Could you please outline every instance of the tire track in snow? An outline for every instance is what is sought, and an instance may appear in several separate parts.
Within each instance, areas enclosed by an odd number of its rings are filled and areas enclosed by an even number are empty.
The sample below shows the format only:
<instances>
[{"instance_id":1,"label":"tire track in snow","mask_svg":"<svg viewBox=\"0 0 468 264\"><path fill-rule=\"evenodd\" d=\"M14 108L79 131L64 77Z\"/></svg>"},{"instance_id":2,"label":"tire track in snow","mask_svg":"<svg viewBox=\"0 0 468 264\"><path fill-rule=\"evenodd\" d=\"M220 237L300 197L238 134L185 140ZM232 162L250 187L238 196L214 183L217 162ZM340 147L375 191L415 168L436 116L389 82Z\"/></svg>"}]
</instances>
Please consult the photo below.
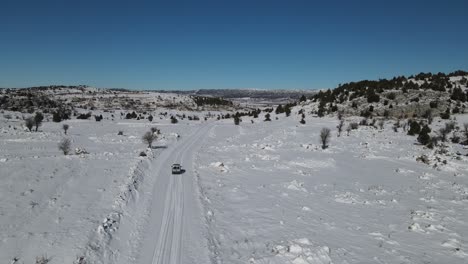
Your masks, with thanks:
<instances>
[{"instance_id":1,"label":"tire track in snow","mask_svg":"<svg viewBox=\"0 0 468 264\"><path fill-rule=\"evenodd\" d=\"M169 182L166 191L162 220L156 245L154 249L151 264L165 264L167 263L174 264L180 263L182 251L181 251L184 231L185 217L185 209L184 205L185 195L184 193L185 185L184 177L193 177L187 170L184 174L178 175L171 175L169 172ZM184 161L192 148L201 138L205 136L205 128L200 128L177 145L178 146L182 145L183 148L176 152L175 159L171 161L167 157L167 162L171 163L175 163ZM188 163L187 168L192 168ZM183 145L187 140L188 144ZM161 167L162 171L165 169Z\"/></svg>"}]
</instances>

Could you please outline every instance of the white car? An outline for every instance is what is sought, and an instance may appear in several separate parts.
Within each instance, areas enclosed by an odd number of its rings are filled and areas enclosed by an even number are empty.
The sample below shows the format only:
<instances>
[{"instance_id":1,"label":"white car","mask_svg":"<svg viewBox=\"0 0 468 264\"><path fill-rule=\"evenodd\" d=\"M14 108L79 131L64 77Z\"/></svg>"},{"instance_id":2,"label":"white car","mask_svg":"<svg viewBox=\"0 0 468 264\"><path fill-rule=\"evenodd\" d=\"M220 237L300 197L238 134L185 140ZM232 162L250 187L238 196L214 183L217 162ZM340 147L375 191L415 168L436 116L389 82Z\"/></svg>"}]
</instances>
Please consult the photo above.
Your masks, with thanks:
<instances>
[{"instance_id":1,"label":"white car","mask_svg":"<svg viewBox=\"0 0 468 264\"><path fill-rule=\"evenodd\" d=\"M180 164L173 164L172 167L172 174L181 174L182 172L182 168Z\"/></svg>"}]
</instances>

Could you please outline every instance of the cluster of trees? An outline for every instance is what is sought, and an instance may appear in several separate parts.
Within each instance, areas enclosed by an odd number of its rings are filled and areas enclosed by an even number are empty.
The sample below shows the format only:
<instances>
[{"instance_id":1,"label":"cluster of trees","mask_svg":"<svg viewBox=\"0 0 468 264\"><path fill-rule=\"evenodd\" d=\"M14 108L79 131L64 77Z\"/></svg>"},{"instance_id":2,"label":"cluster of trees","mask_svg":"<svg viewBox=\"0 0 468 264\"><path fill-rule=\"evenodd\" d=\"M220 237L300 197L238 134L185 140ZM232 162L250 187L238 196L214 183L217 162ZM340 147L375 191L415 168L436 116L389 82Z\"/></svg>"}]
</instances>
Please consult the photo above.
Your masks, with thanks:
<instances>
[{"instance_id":1,"label":"cluster of trees","mask_svg":"<svg viewBox=\"0 0 468 264\"><path fill-rule=\"evenodd\" d=\"M426 121L422 120L418 121L409 119L403 128L404 129L408 126L409 128L407 134L411 136L417 136L417 141L421 144L426 146L432 148L440 141L445 142L449 139L448 137L453 131L453 136L450 140L454 143L459 143L464 145L468 145L468 123L464 123L464 128L461 132L464 134L464 139L462 140L456 131L459 131L460 127L459 129L454 121L449 122L445 123L443 127L436 131L435 135L431 135L432 130L429 125L431 121ZM396 127L400 127L400 121L393 126Z\"/></svg>"},{"instance_id":2,"label":"cluster of trees","mask_svg":"<svg viewBox=\"0 0 468 264\"><path fill-rule=\"evenodd\" d=\"M134 110L133 112L124 114L124 113L121 112L121 116L125 116L125 119L132 119L141 120L145 119L145 116L143 116L149 113L145 112L141 113L136 113ZM153 121L154 117L150 114L146 117L151 123Z\"/></svg>"},{"instance_id":3,"label":"cluster of trees","mask_svg":"<svg viewBox=\"0 0 468 264\"><path fill-rule=\"evenodd\" d=\"M82 114L84 113L78 115L77 118L78 119L88 119L93 115L91 114L93 113L89 112L85 114Z\"/></svg>"},{"instance_id":4,"label":"cluster of trees","mask_svg":"<svg viewBox=\"0 0 468 264\"><path fill-rule=\"evenodd\" d=\"M290 116L291 112L291 108L297 105L297 103L287 103L283 108L282 104L279 104L276 109L275 112L276 114L280 114L285 113L286 116Z\"/></svg>"},{"instance_id":5,"label":"cluster of trees","mask_svg":"<svg viewBox=\"0 0 468 264\"><path fill-rule=\"evenodd\" d=\"M327 113L332 113L338 110L336 104L348 101L353 101L352 107L357 108L357 104L353 100L357 98L365 98L368 103L377 103L381 101L381 95L386 91L395 90L399 90L403 93L407 93L410 90L428 89L436 91L451 92L451 99L460 102L468 102L468 91L464 92L460 87L455 87L450 81L449 77L454 76L468 74L463 71L457 71L446 75L442 73L435 74L427 73L421 73L415 76L411 76L407 78L403 76L395 77L392 79L381 79L377 81L372 81L366 80L341 84L336 88L332 90L320 91L316 94L312 96L312 100L319 103L319 107L317 113L320 117ZM395 100L396 97L394 92L389 92L389 96L384 101L384 105L388 105L388 108L393 108L393 104L389 104L391 100ZM418 102L421 98L417 97L410 101ZM424 81L420 84L408 79L413 79L419 81ZM431 107L435 108L437 106L432 103ZM468 83L468 79L463 81Z\"/></svg>"},{"instance_id":6,"label":"cluster of trees","mask_svg":"<svg viewBox=\"0 0 468 264\"><path fill-rule=\"evenodd\" d=\"M138 115L134 110L132 113L128 113L125 115L125 119L137 119L139 120L141 115Z\"/></svg>"},{"instance_id":7,"label":"cluster of trees","mask_svg":"<svg viewBox=\"0 0 468 264\"><path fill-rule=\"evenodd\" d=\"M463 90L459 87L457 87L452 90L451 98L450 96L450 98L455 101L457 101L466 102L468 97L468 90L467 92L463 92Z\"/></svg>"},{"instance_id":8,"label":"cluster of trees","mask_svg":"<svg viewBox=\"0 0 468 264\"><path fill-rule=\"evenodd\" d=\"M52 97L44 95L42 92L32 91L28 89L5 89L6 94L0 97L0 109L4 109L6 110L33 113L39 108L43 113L47 113L51 112L56 109L67 109L68 107L61 100L57 100Z\"/></svg>"},{"instance_id":9,"label":"cluster of trees","mask_svg":"<svg viewBox=\"0 0 468 264\"><path fill-rule=\"evenodd\" d=\"M208 97L196 96L192 96L192 98L196 104L197 106L212 105L225 105L230 106L234 104L231 101L223 99L224 98L218 97Z\"/></svg>"},{"instance_id":10,"label":"cluster of trees","mask_svg":"<svg viewBox=\"0 0 468 264\"><path fill-rule=\"evenodd\" d=\"M101 115L98 116L98 115L93 116L95 117L95 121L100 122L103 118L102 113Z\"/></svg>"},{"instance_id":11,"label":"cluster of trees","mask_svg":"<svg viewBox=\"0 0 468 264\"><path fill-rule=\"evenodd\" d=\"M62 109L58 109L52 113L52 118L53 122L60 122L64 120L70 119L71 113L70 111Z\"/></svg>"},{"instance_id":12,"label":"cluster of trees","mask_svg":"<svg viewBox=\"0 0 468 264\"><path fill-rule=\"evenodd\" d=\"M228 119L232 117L234 120L235 125L239 125L240 121L241 123L242 121L241 117L246 116L252 117L254 118L258 118L258 117L261 112L260 108L255 110L244 112L236 112L236 113L232 115L228 113L225 115L218 115L217 119L219 120L222 119Z\"/></svg>"}]
</instances>

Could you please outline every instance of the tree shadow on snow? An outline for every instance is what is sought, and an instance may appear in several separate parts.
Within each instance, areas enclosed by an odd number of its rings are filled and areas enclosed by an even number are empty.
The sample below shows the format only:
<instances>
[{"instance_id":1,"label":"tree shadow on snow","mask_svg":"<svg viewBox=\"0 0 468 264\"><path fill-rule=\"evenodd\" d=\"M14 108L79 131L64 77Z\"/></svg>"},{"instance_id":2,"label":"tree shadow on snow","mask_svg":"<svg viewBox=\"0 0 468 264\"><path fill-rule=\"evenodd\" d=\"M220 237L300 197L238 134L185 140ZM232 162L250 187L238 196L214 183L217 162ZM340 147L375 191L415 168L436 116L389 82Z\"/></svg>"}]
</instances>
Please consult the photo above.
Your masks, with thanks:
<instances>
[{"instance_id":1,"label":"tree shadow on snow","mask_svg":"<svg viewBox=\"0 0 468 264\"><path fill-rule=\"evenodd\" d=\"M165 149L168 147L166 146L153 146L150 148L155 149Z\"/></svg>"}]
</instances>

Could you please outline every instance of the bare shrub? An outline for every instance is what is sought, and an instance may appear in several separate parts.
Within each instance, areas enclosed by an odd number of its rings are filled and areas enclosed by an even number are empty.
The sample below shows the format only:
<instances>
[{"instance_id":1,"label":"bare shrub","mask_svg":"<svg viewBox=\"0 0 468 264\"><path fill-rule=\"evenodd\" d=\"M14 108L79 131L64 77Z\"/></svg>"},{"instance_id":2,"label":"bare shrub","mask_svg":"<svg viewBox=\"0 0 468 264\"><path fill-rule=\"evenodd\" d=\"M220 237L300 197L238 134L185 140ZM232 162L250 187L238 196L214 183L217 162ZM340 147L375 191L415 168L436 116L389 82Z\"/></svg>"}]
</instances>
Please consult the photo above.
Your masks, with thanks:
<instances>
[{"instance_id":1,"label":"bare shrub","mask_svg":"<svg viewBox=\"0 0 468 264\"><path fill-rule=\"evenodd\" d=\"M40 257L36 257L36 259L35 264L45 264L49 263L51 259L46 256L42 256Z\"/></svg>"},{"instance_id":2,"label":"bare shrub","mask_svg":"<svg viewBox=\"0 0 468 264\"><path fill-rule=\"evenodd\" d=\"M343 111L338 111L337 118L340 120L344 119L343 118Z\"/></svg>"},{"instance_id":3,"label":"bare shrub","mask_svg":"<svg viewBox=\"0 0 468 264\"><path fill-rule=\"evenodd\" d=\"M450 132L449 133L453 131L456 127L456 122L452 121L451 122L447 122L445 125L446 129Z\"/></svg>"},{"instance_id":4,"label":"bare shrub","mask_svg":"<svg viewBox=\"0 0 468 264\"><path fill-rule=\"evenodd\" d=\"M321 132L320 133L320 141L322 145L322 149L326 149L328 146L328 145L330 138L331 134L331 130L328 128L322 128Z\"/></svg>"},{"instance_id":5,"label":"bare shrub","mask_svg":"<svg viewBox=\"0 0 468 264\"><path fill-rule=\"evenodd\" d=\"M433 114L431 109L427 109L423 114L422 117L427 119L428 124L432 124L433 120Z\"/></svg>"},{"instance_id":6,"label":"bare shrub","mask_svg":"<svg viewBox=\"0 0 468 264\"><path fill-rule=\"evenodd\" d=\"M148 144L149 149L150 148L152 147L152 143L157 139L157 135L154 133L150 131L149 131L145 133L142 138L143 142Z\"/></svg>"},{"instance_id":7,"label":"bare shrub","mask_svg":"<svg viewBox=\"0 0 468 264\"><path fill-rule=\"evenodd\" d=\"M59 150L61 150L62 151L64 155L68 155L69 151L70 153L71 145L71 140L67 138L64 138L59 142L58 146Z\"/></svg>"},{"instance_id":8,"label":"bare shrub","mask_svg":"<svg viewBox=\"0 0 468 264\"><path fill-rule=\"evenodd\" d=\"M155 127L152 127L150 128L151 132L156 133L158 136L160 134L160 130Z\"/></svg>"},{"instance_id":9,"label":"bare shrub","mask_svg":"<svg viewBox=\"0 0 468 264\"><path fill-rule=\"evenodd\" d=\"M62 128L63 128L65 134L67 134L67 130L69 129L69 125L67 124L63 124Z\"/></svg>"},{"instance_id":10,"label":"bare shrub","mask_svg":"<svg viewBox=\"0 0 468 264\"><path fill-rule=\"evenodd\" d=\"M447 138L447 135L451 133L455 128L456 124L455 122L449 122L444 125L446 126L440 129L439 128L439 133L440 139L442 142L446 142Z\"/></svg>"},{"instance_id":11,"label":"bare shrub","mask_svg":"<svg viewBox=\"0 0 468 264\"><path fill-rule=\"evenodd\" d=\"M463 133L465 137L465 141L462 143L466 145L468 144L468 123L464 123L464 128Z\"/></svg>"},{"instance_id":12,"label":"bare shrub","mask_svg":"<svg viewBox=\"0 0 468 264\"><path fill-rule=\"evenodd\" d=\"M377 124L378 124L378 126L382 131L384 128L385 123L383 119L379 120Z\"/></svg>"},{"instance_id":13,"label":"bare shrub","mask_svg":"<svg viewBox=\"0 0 468 264\"><path fill-rule=\"evenodd\" d=\"M351 122L353 123L349 123L351 124L349 125L352 130L354 130L358 129L358 125L359 127L358 123L354 122Z\"/></svg>"},{"instance_id":14,"label":"bare shrub","mask_svg":"<svg viewBox=\"0 0 468 264\"><path fill-rule=\"evenodd\" d=\"M422 155L418 157L417 156L416 161L421 162L427 164L431 163L430 162L429 159L427 155Z\"/></svg>"},{"instance_id":15,"label":"bare shrub","mask_svg":"<svg viewBox=\"0 0 468 264\"><path fill-rule=\"evenodd\" d=\"M31 116L29 119L28 117L25 121L25 124L29 131L32 131L32 129L34 125L34 120Z\"/></svg>"},{"instance_id":16,"label":"bare shrub","mask_svg":"<svg viewBox=\"0 0 468 264\"><path fill-rule=\"evenodd\" d=\"M449 132L445 126L444 128L440 128L438 132L440 140L443 142L445 142L447 140L447 136Z\"/></svg>"},{"instance_id":17,"label":"bare shrub","mask_svg":"<svg viewBox=\"0 0 468 264\"><path fill-rule=\"evenodd\" d=\"M338 125L337 124L338 133L338 137L340 136L344 125L344 120L342 119L340 119L340 121Z\"/></svg>"}]
</instances>

